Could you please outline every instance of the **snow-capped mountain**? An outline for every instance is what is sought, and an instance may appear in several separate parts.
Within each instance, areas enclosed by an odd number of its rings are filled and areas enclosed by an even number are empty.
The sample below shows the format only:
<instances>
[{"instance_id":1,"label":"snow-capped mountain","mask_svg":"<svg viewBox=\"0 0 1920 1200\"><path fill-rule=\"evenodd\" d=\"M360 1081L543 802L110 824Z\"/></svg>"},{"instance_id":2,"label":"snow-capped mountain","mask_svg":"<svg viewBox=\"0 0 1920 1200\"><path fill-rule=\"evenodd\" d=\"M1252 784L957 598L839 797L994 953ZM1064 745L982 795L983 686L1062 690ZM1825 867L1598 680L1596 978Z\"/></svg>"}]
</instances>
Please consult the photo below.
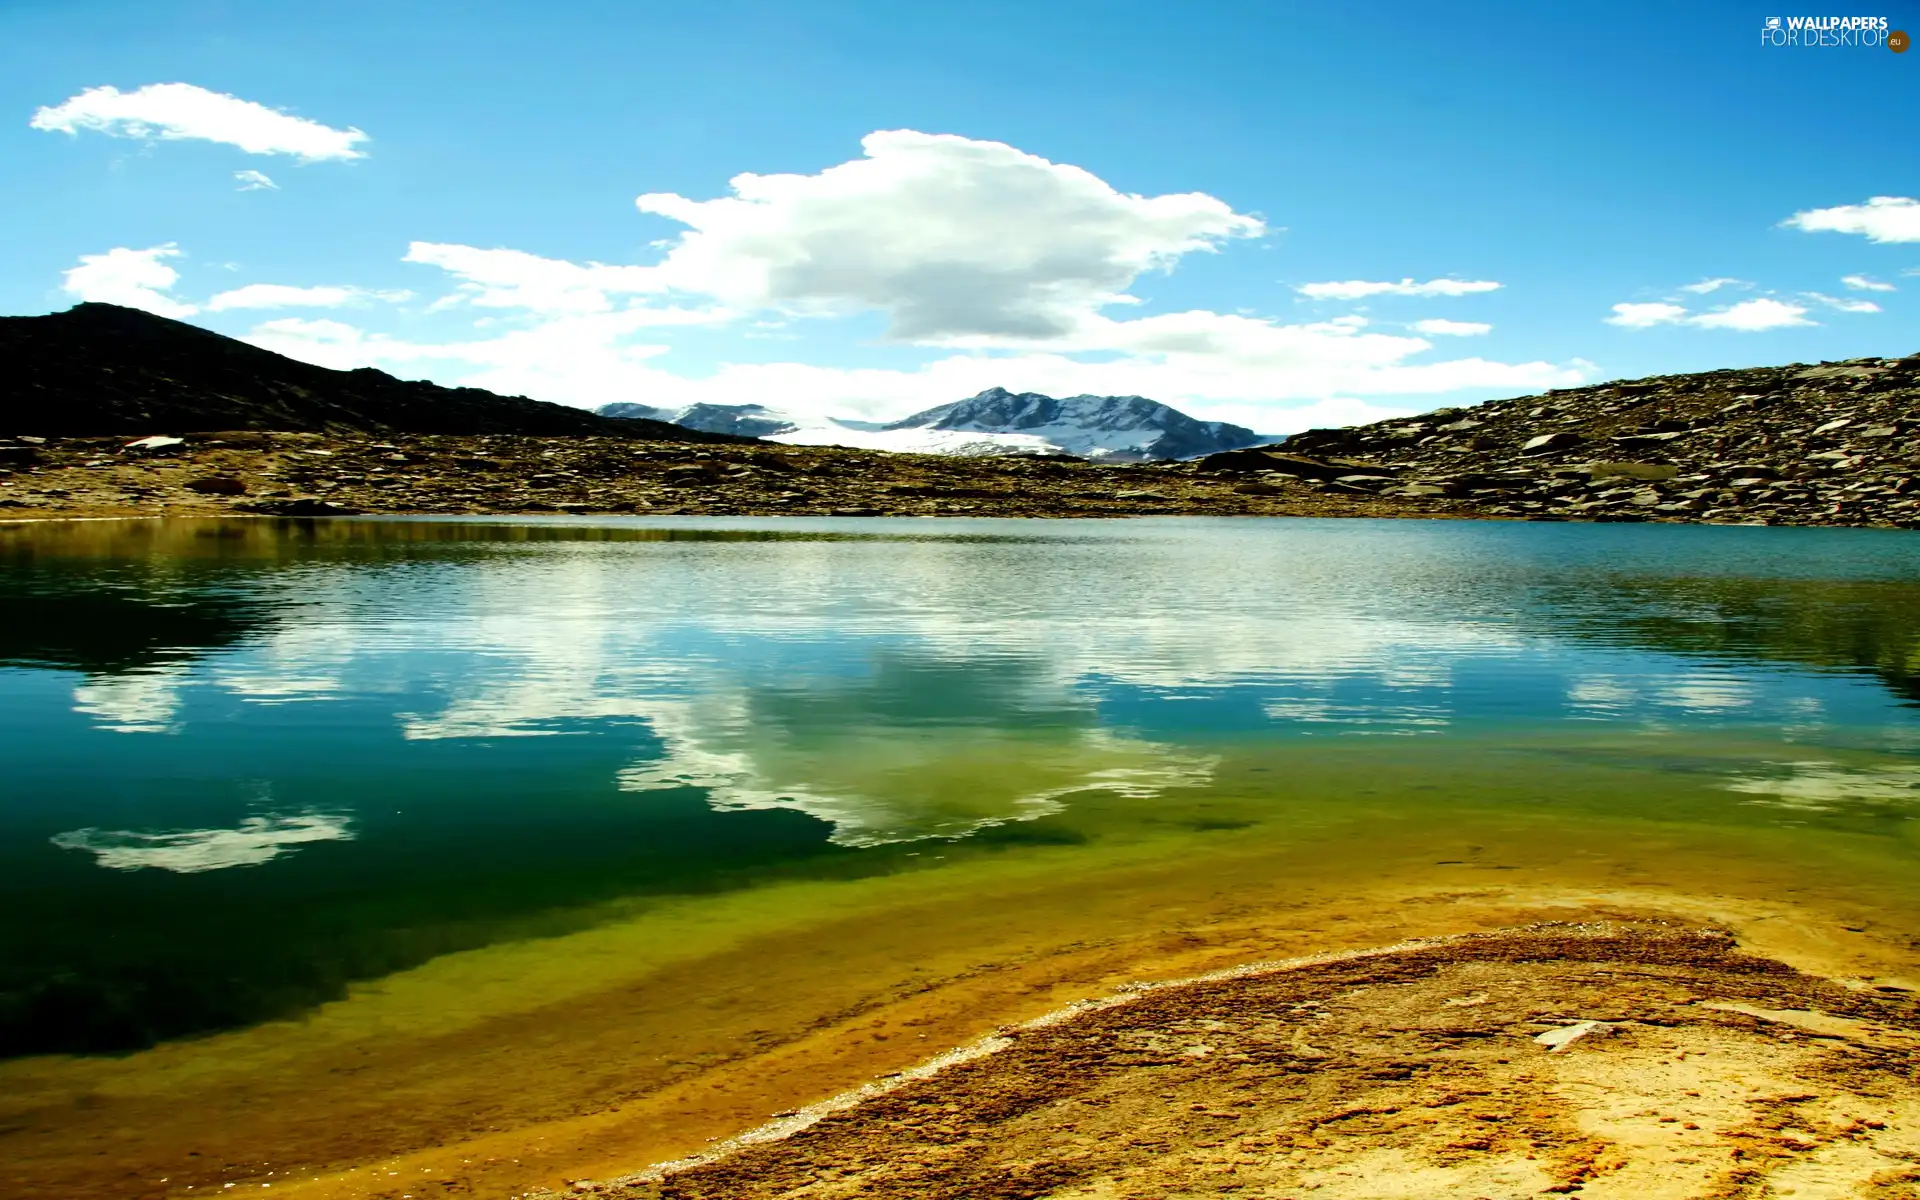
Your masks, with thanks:
<instances>
[{"instance_id":1,"label":"snow-capped mountain","mask_svg":"<svg viewBox=\"0 0 1920 1200\"><path fill-rule=\"evenodd\" d=\"M699 404L673 411L631 403L608 404L598 410L602 416L647 417L705 431L741 434L789 444L834 444L862 449L962 455L1069 454L1098 461L1138 461L1185 458L1257 444L1267 440L1248 429L1223 422L1199 421L1166 405L1139 396L1109 397L1086 395L1058 399L1035 393L1014 393L994 387L968 399L938 406L888 424L800 416L754 404L732 405Z\"/></svg>"},{"instance_id":2,"label":"snow-capped mountain","mask_svg":"<svg viewBox=\"0 0 1920 1200\"><path fill-rule=\"evenodd\" d=\"M1250 429L1222 422L1197 420L1167 405L1139 396L1106 396L1082 395L1059 399L1036 393L1012 393L996 387L955 403L935 407L883 427L887 430L919 430L1011 434L1041 438L1068 454L1099 460L1150 460L1187 458L1256 444L1264 440Z\"/></svg>"},{"instance_id":3,"label":"snow-capped mountain","mask_svg":"<svg viewBox=\"0 0 1920 1200\"><path fill-rule=\"evenodd\" d=\"M646 418L670 422L698 430L762 438L795 431L799 426L793 419L757 404L730 405L698 404L679 409L660 409L636 403L622 402L602 406L598 411L599 415L620 418Z\"/></svg>"}]
</instances>

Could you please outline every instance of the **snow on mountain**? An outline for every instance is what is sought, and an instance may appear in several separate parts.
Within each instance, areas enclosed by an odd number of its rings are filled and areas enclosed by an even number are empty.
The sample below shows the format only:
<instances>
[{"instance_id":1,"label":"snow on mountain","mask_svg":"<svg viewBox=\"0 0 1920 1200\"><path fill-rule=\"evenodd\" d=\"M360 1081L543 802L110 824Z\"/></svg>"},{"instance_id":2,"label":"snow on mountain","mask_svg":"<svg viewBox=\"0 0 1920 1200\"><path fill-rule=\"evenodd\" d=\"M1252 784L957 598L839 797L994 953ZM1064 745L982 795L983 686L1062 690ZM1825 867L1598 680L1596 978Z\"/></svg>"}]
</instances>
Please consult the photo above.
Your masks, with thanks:
<instances>
[{"instance_id":1,"label":"snow on mountain","mask_svg":"<svg viewBox=\"0 0 1920 1200\"><path fill-rule=\"evenodd\" d=\"M996 386L965 400L929 409L884 427L889 430L965 431L1029 436L1044 439L1062 452L1097 460L1128 461L1187 458L1256 444L1264 440L1250 429L1222 422L1199 421L1167 405L1138 396L1077 396L1059 399L1036 393L1012 393Z\"/></svg>"},{"instance_id":2,"label":"snow on mountain","mask_svg":"<svg viewBox=\"0 0 1920 1200\"><path fill-rule=\"evenodd\" d=\"M1163 404L1141 397L1076 396L1062 399L992 387L969 399L938 406L888 424L800 416L754 404L732 405L699 404L672 411L631 403L608 404L597 411L607 417L652 417L700 430L747 435L790 444L838 445L861 449L958 455L1069 454L1098 461L1137 461L1184 458L1257 444L1265 439L1246 428L1222 422L1199 421Z\"/></svg>"},{"instance_id":3,"label":"snow on mountain","mask_svg":"<svg viewBox=\"0 0 1920 1200\"><path fill-rule=\"evenodd\" d=\"M605 405L598 410L599 415L620 418L648 418L670 422L694 429L753 437L767 437L794 431L799 426L792 418L756 404L730 405L696 404L679 409L659 409L636 403L625 402Z\"/></svg>"}]
</instances>

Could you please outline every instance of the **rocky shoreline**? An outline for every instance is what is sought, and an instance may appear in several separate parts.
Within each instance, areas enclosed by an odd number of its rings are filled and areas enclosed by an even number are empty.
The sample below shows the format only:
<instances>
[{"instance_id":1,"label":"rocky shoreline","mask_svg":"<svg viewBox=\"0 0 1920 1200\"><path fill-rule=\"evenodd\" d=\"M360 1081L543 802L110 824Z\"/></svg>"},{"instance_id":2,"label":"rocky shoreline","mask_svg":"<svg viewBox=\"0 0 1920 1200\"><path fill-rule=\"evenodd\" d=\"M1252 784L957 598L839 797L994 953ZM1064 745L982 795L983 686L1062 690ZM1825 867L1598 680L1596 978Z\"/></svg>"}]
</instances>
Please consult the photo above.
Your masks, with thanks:
<instances>
[{"instance_id":1,"label":"rocky shoreline","mask_svg":"<svg viewBox=\"0 0 1920 1200\"><path fill-rule=\"evenodd\" d=\"M0 519L154 515L559 514L1060 517L1165 515L1466 518L1920 527L1920 355L1671 376L1564 390L1344 429L1306 431L1281 443L1167 464L1097 464L1058 456L957 457L745 442L696 444L610 437L234 431L149 437L0 437Z\"/></svg>"},{"instance_id":2,"label":"rocky shoreline","mask_svg":"<svg viewBox=\"0 0 1920 1200\"><path fill-rule=\"evenodd\" d=\"M1632 1195L1650 1200L1799 1194L1911 1196L1919 1181L1911 1120L1920 1106L1913 1075L1920 1022L1911 991L1846 987L1743 952L1726 932L1643 921L1550 924L1253 969L1149 988L1002 1031L974 1050L788 1118L701 1156L608 1181L574 1181L569 1192L634 1200L744 1200L751 1197L912 1197L916 1200L1314 1195L1334 1200L1376 1200L1383 1196Z\"/></svg>"}]
</instances>

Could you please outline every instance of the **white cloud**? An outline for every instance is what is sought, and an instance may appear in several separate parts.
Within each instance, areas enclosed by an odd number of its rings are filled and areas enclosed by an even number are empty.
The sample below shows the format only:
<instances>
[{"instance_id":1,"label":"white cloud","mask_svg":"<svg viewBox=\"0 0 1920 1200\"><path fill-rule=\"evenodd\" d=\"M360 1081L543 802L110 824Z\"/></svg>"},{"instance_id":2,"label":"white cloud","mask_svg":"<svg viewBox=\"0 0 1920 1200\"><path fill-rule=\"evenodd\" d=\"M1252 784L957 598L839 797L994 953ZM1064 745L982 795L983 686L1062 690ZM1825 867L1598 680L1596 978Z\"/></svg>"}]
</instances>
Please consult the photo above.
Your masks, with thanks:
<instances>
[{"instance_id":1,"label":"white cloud","mask_svg":"<svg viewBox=\"0 0 1920 1200\"><path fill-rule=\"evenodd\" d=\"M1838 311L1854 313L1876 313L1882 311L1881 307L1873 301L1862 299L1839 298L1816 292L1803 293L1808 298L1823 304Z\"/></svg>"},{"instance_id":2,"label":"white cloud","mask_svg":"<svg viewBox=\"0 0 1920 1200\"><path fill-rule=\"evenodd\" d=\"M284 318L257 326L245 340L292 357L340 369L369 365L419 375L422 363L436 380L588 407L634 396L664 408L696 403L766 402L795 414L887 420L997 386L1054 395L1142 393L1203 418L1232 420L1270 433L1333 423L1342 412L1364 421L1408 412L1402 407L1374 407L1352 395L1431 395L1466 388L1496 388L1518 393L1578 384L1594 373L1589 363L1505 363L1473 358L1423 363L1407 361L1430 346L1423 339L1362 333L1353 325L1282 326L1258 320L1201 313L1105 324L1089 340L1124 349L1120 357L1093 363L1067 353L970 351L948 354L911 369L832 367L800 362L724 363L703 377L680 375L659 363L669 346L629 342L627 336L657 322L659 311L641 310L561 318L471 341L422 344L384 338L337 321Z\"/></svg>"},{"instance_id":3,"label":"white cloud","mask_svg":"<svg viewBox=\"0 0 1920 1200\"><path fill-rule=\"evenodd\" d=\"M1752 286L1749 282L1729 277L1714 277L1693 284L1683 285L1680 290L1696 294L1709 294L1723 287L1735 287L1744 288Z\"/></svg>"},{"instance_id":4,"label":"white cloud","mask_svg":"<svg viewBox=\"0 0 1920 1200\"><path fill-rule=\"evenodd\" d=\"M354 836L345 816L311 812L288 817L270 816L245 818L236 829L215 828L161 833L87 828L57 834L49 839L58 848L91 851L100 867L125 871L153 868L181 873L197 873L228 868L261 865L287 852L290 847L318 841L352 840Z\"/></svg>"},{"instance_id":5,"label":"white cloud","mask_svg":"<svg viewBox=\"0 0 1920 1200\"><path fill-rule=\"evenodd\" d=\"M1808 326L1816 323L1805 319L1806 308L1769 298L1756 298L1741 302L1725 309L1698 315L1688 319L1688 323L1700 327L1752 332L1794 326Z\"/></svg>"},{"instance_id":6,"label":"white cloud","mask_svg":"<svg viewBox=\"0 0 1920 1200\"><path fill-rule=\"evenodd\" d=\"M1660 302L1643 303L1620 303L1612 306L1613 315L1604 319L1606 323L1628 328L1646 328L1661 324L1680 323L1687 315L1687 311L1682 305Z\"/></svg>"},{"instance_id":7,"label":"white cloud","mask_svg":"<svg viewBox=\"0 0 1920 1200\"><path fill-rule=\"evenodd\" d=\"M662 292L666 285L657 267L582 265L510 249L486 249L454 244L412 242L403 261L437 266L459 279L453 302L465 301L482 307L518 308L540 313L566 314L607 312L613 308L613 296Z\"/></svg>"},{"instance_id":8,"label":"white cloud","mask_svg":"<svg viewBox=\"0 0 1920 1200\"><path fill-rule=\"evenodd\" d=\"M181 703L180 692L188 683L187 673L179 666L165 666L149 670L93 677L75 686L73 693L73 711L94 719L97 727L114 732L171 734L176 731L176 718Z\"/></svg>"},{"instance_id":9,"label":"white cloud","mask_svg":"<svg viewBox=\"0 0 1920 1200\"><path fill-rule=\"evenodd\" d=\"M39 109L29 124L36 129L74 134L86 129L111 136L168 140L200 139L235 146L251 154L288 154L306 161L359 159L365 154L354 146L368 137L358 129L336 129L246 100L183 83L152 84L124 94L111 85L88 89L60 104Z\"/></svg>"},{"instance_id":10,"label":"white cloud","mask_svg":"<svg viewBox=\"0 0 1920 1200\"><path fill-rule=\"evenodd\" d=\"M389 344L387 339L367 335L359 328L342 322L323 319L283 318L258 324L243 340L265 349L320 366L341 370L395 361L396 355L380 351Z\"/></svg>"},{"instance_id":11,"label":"white cloud","mask_svg":"<svg viewBox=\"0 0 1920 1200\"><path fill-rule=\"evenodd\" d=\"M1103 310L1139 301L1126 292L1142 274L1266 228L1209 195L1124 195L1093 175L991 142L894 130L867 136L864 156L808 175L737 175L728 197L704 201L660 194L639 197L640 208L689 225L652 266L565 261L510 248L412 242L405 261L442 268L455 284L429 311L462 305L501 313L475 322L475 337L426 345L379 337L337 322L273 320L248 335L255 344L329 366L423 364L436 380L587 407L639 397L656 406L762 401L801 416L893 418L997 385L1056 394L1143 394L1193 410L1259 408L1263 430L1291 423L1286 404L1365 395L1422 395L1463 388L1536 389L1584 382L1590 365L1468 359L1424 362L1430 341L1372 331L1357 313L1305 324L1199 309L1124 319ZM718 363L697 377L669 369L656 329L838 315L886 316L893 337L948 352L914 367L881 369L829 367L800 362ZM1457 295L1497 288L1495 282L1409 280L1382 286L1418 295ZM1454 337L1479 328L1449 321L1432 331Z\"/></svg>"},{"instance_id":12,"label":"white cloud","mask_svg":"<svg viewBox=\"0 0 1920 1200\"><path fill-rule=\"evenodd\" d=\"M1904 197L1876 196L1865 204L1801 211L1782 223L1809 232L1826 231L1860 234L1877 243L1903 243L1920 242L1920 200Z\"/></svg>"},{"instance_id":13,"label":"white cloud","mask_svg":"<svg viewBox=\"0 0 1920 1200\"><path fill-rule=\"evenodd\" d=\"M248 169L235 172L233 177L240 185L236 190L242 191L263 190L278 190L278 185L269 177L259 170Z\"/></svg>"},{"instance_id":14,"label":"white cloud","mask_svg":"<svg viewBox=\"0 0 1920 1200\"><path fill-rule=\"evenodd\" d=\"M833 827L832 844L866 847L931 838L959 838L989 826L1033 819L1064 810L1067 796L1097 790L1147 800L1173 788L1203 787L1211 783L1218 759L1176 753L1174 748L1091 726L1075 736L1045 742L980 726L947 727L935 732L857 729L839 737L828 755L753 721L745 694L721 694L688 701L659 700L649 707L648 723L663 745L662 757L626 767L617 777L622 791L641 792L696 787L706 790L705 802L716 811L785 810L803 812Z\"/></svg>"},{"instance_id":15,"label":"white cloud","mask_svg":"<svg viewBox=\"0 0 1920 1200\"><path fill-rule=\"evenodd\" d=\"M1485 323L1456 321L1436 318L1416 321L1410 326L1418 333L1433 336L1474 336L1487 334L1493 329L1492 325Z\"/></svg>"},{"instance_id":16,"label":"white cloud","mask_svg":"<svg viewBox=\"0 0 1920 1200\"><path fill-rule=\"evenodd\" d=\"M1679 325L1750 332L1817 324L1806 319L1804 307L1769 298L1755 298L1706 313L1692 314L1683 306L1666 302L1624 303L1612 305L1613 315L1603 319L1607 323L1626 328L1640 329L1661 325Z\"/></svg>"},{"instance_id":17,"label":"white cloud","mask_svg":"<svg viewBox=\"0 0 1920 1200\"><path fill-rule=\"evenodd\" d=\"M1855 274L1842 277L1841 282L1850 289L1880 292L1890 292L1898 290L1893 284L1875 280L1865 275Z\"/></svg>"},{"instance_id":18,"label":"white cloud","mask_svg":"<svg viewBox=\"0 0 1920 1200\"><path fill-rule=\"evenodd\" d=\"M864 156L811 175L742 173L731 181L733 195L703 202L672 194L642 194L637 207L691 227L672 243L658 273L672 287L708 294L730 304L820 314L878 311L888 316L892 338L933 344L974 336L1039 342L1067 336L1102 306L1131 301L1125 290L1145 271L1169 268L1183 255L1265 232L1264 222L1200 192L1144 197L1122 193L1082 168L1051 162L1001 143L893 129L863 138Z\"/></svg>"},{"instance_id":19,"label":"white cloud","mask_svg":"<svg viewBox=\"0 0 1920 1200\"><path fill-rule=\"evenodd\" d=\"M253 284L214 295L206 304L207 311L224 311L236 309L267 309L292 307L333 308L368 299L397 302L412 298L412 293L403 291L372 291L348 286L325 286L303 287L273 284Z\"/></svg>"},{"instance_id":20,"label":"white cloud","mask_svg":"<svg viewBox=\"0 0 1920 1200\"><path fill-rule=\"evenodd\" d=\"M1463 281L1448 279L1435 279L1418 283L1410 277L1397 282L1352 280L1348 281L1309 283L1295 288L1299 293L1313 299L1353 300L1375 295L1391 295L1420 297L1455 296L1487 292L1499 289L1503 285L1493 281Z\"/></svg>"},{"instance_id":21,"label":"white cloud","mask_svg":"<svg viewBox=\"0 0 1920 1200\"><path fill-rule=\"evenodd\" d=\"M80 301L109 303L140 309L170 318L183 318L196 312L197 308L165 294L178 279L178 272L162 260L182 255L175 244L168 243L142 250L120 247L98 255L82 255L79 265L65 272L63 290Z\"/></svg>"}]
</instances>

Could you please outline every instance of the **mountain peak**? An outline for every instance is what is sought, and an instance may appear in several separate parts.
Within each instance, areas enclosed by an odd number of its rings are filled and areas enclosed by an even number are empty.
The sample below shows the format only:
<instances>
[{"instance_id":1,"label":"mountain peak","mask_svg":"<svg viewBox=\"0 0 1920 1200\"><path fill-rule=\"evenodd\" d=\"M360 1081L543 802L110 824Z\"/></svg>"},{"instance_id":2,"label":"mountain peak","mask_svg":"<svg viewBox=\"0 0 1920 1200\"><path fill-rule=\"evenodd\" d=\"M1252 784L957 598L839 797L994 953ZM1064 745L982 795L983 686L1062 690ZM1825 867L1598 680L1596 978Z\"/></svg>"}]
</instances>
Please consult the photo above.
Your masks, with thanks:
<instances>
[{"instance_id":1,"label":"mountain peak","mask_svg":"<svg viewBox=\"0 0 1920 1200\"><path fill-rule=\"evenodd\" d=\"M1251 430L1225 422L1202 422L1165 404L1138 395L1104 396L1084 394L1060 399L1034 392L1016 393L999 386L987 388L968 399L928 409L882 427L888 430L918 429L1026 435L1042 439L1064 453L1113 461L1187 458L1255 444L1263 440Z\"/></svg>"}]
</instances>

